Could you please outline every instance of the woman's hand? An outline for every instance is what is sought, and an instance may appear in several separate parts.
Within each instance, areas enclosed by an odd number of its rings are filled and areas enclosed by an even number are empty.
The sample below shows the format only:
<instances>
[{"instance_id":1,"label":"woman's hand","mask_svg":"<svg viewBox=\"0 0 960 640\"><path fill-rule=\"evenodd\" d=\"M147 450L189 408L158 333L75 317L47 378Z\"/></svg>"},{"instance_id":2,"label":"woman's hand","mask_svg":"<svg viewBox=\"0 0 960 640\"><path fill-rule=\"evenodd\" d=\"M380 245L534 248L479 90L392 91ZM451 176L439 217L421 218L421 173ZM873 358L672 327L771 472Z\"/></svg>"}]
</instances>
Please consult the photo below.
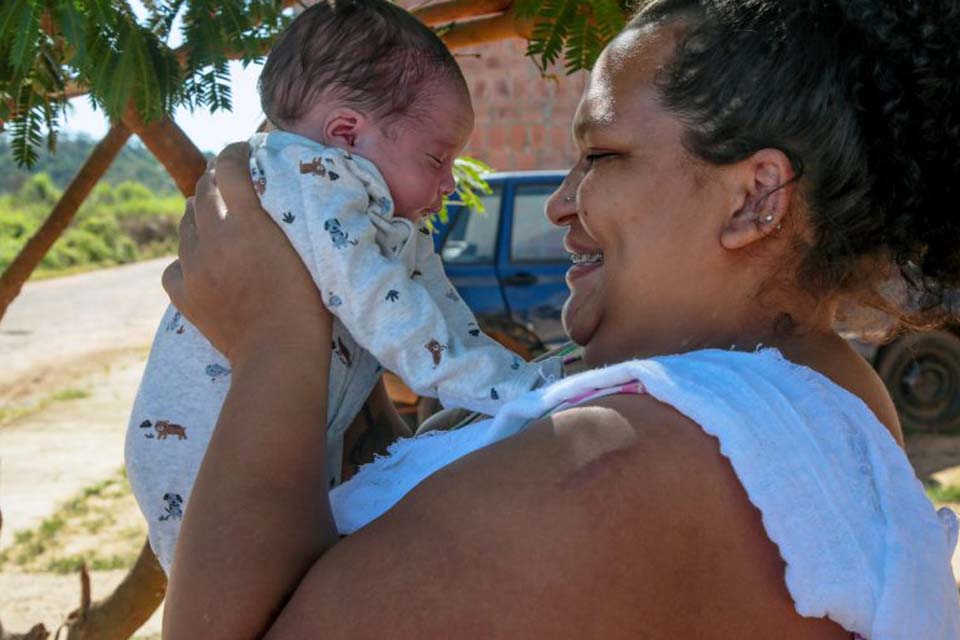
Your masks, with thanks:
<instances>
[{"instance_id":1,"label":"woman's hand","mask_svg":"<svg viewBox=\"0 0 960 640\"><path fill-rule=\"evenodd\" d=\"M234 364L265 344L281 345L299 350L318 344L331 319L305 267L281 231L261 207L250 178L248 164L250 149L246 143L237 143L227 147L210 166L198 184L195 197L189 200L180 227L179 258L165 270L162 283L175 306Z\"/></svg>"}]
</instances>

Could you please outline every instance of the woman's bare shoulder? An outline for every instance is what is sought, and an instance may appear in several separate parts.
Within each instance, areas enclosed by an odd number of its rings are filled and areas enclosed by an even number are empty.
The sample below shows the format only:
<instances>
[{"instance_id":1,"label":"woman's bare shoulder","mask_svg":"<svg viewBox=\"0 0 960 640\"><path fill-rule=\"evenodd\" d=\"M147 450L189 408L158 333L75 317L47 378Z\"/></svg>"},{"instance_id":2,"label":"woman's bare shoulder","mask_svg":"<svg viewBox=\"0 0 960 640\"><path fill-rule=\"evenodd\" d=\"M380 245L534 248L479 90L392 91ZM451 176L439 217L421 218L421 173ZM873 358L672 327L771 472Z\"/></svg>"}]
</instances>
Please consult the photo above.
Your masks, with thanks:
<instances>
[{"instance_id":1,"label":"woman's bare shoulder","mask_svg":"<svg viewBox=\"0 0 960 640\"><path fill-rule=\"evenodd\" d=\"M294 638L322 628L329 637L583 638L753 637L771 633L778 637L836 637L833 625L809 626L797 617L783 583L783 566L776 549L764 534L760 520L713 441L686 417L646 396L612 396L553 415L516 436L468 456L428 479L383 517L332 548L306 578L270 637Z\"/></svg>"}]
</instances>

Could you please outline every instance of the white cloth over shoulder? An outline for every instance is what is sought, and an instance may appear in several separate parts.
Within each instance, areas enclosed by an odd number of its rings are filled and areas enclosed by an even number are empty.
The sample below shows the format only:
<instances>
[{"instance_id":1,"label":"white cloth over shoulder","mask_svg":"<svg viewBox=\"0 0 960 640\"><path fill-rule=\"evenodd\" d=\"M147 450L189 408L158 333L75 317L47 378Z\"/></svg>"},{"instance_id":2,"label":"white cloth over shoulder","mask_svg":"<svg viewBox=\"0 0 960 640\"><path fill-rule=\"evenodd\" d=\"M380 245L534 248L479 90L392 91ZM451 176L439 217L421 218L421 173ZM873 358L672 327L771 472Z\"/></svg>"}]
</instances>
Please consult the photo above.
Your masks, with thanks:
<instances>
[{"instance_id":1,"label":"white cloth over shoulder","mask_svg":"<svg viewBox=\"0 0 960 640\"><path fill-rule=\"evenodd\" d=\"M331 492L331 501L340 532L349 533L381 515L424 478L463 455L519 432L535 418L637 380L642 390L689 417L717 440L753 504L760 510L766 532L786 562L785 582L800 615L826 617L870 640L955 640L960 637L960 605L949 561L957 540L957 517L946 508L935 513L900 446L861 400L814 371L788 362L774 349L752 353L712 350L624 363L579 374L530 393L504 407L496 417L452 432L434 432L394 444L389 455L361 469L360 474Z\"/></svg>"},{"instance_id":2,"label":"white cloth over shoulder","mask_svg":"<svg viewBox=\"0 0 960 640\"><path fill-rule=\"evenodd\" d=\"M494 414L503 403L560 376L560 359L529 364L480 331L475 318L446 277L428 227L393 215L393 203L379 170L368 160L285 131L255 135L251 140L251 171L264 208L274 217L304 261L327 306L360 345L419 394L439 398L443 405Z\"/></svg>"}]
</instances>

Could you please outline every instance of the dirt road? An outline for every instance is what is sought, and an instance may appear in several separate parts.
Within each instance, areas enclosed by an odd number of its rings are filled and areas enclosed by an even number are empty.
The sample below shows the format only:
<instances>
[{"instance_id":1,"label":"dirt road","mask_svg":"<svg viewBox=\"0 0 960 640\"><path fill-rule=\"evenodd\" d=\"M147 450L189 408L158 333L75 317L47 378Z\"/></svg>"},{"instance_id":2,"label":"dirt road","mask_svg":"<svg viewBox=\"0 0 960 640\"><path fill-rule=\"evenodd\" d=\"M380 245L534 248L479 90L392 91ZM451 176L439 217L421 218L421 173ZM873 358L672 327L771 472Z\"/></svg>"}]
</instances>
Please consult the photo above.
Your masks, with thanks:
<instances>
[{"instance_id":1,"label":"dirt road","mask_svg":"<svg viewBox=\"0 0 960 640\"><path fill-rule=\"evenodd\" d=\"M136 264L28 284L7 311L0 325L0 404L28 391L25 387L42 379L63 378L57 373L83 367L85 359L113 351L121 351L148 345L168 301L160 283L161 272L172 259L162 258Z\"/></svg>"},{"instance_id":2,"label":"dirt road","mask_svg":"<svg viewBox=\"0 0 960 640\"><path fill-rule=\"evenodd\" d=\"M113 473L122 465L122 435L151 338L168 301L160 285L160 275L171 259L166 258L79 275L27 284L0 324L0 407L10 408L42 404L55 392L67 390L83 399L53 403L29 417L0 428L0 496L7 524L0 536L0 547L10 540L13 530L34 526L60 502L81 488Z\"/></svg>"},{"instance_id":3,"label":"dirt road","mask_svg":"<svg viewBox=\"0 0 960 640\"><path fill-rule=\"evenodd\" d=\"M156 326L168 302L159 282L169 257L133 265L28 284L0 323L0 409L40 404L41 408L0 428L0 502L6 524L0 536L0 549L10 543L16 530L33 528L81 489L116 474L123 463L123 435L133 399ZM0 618L10 629L23 630L40 620L53 629L76 604L77 583L74 575L30 574L7 574L0 576L0 593L4 593ZM124 570L93 573L95 597L104 597L123 576ZM159 614L136 637L159 637ZM65 390L73 400L47 401Z\"/></svg>"}]
</instances>

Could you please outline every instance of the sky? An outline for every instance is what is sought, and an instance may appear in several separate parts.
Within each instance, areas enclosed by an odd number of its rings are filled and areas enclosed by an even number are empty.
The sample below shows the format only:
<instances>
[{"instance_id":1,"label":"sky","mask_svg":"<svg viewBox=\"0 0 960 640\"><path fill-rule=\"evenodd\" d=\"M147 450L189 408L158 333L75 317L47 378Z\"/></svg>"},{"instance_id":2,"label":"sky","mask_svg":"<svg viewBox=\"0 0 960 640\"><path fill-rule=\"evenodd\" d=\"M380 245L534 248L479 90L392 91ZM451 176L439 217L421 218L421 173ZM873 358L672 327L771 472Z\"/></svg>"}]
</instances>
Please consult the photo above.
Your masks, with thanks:
<instances>
[{"instance_id":1,"label":"sky","mask_svg":"<svg viewBox=\"0 0 960 640\"><path fill-rule=\"evenodd\" d=\"M183 107L174 113L174 119L201 151L217 152L228 143L245 139L254 133L263 117L256 85L262 65L252 63L245 70L240 62L230 62L233 112L219 112L214 115L201 108L192 113ZM62 124L61 132L65 134L85 133L96 139L102 138L108 130L108 123L102 111L93 109L87 97L83 96L70 101L70 107ZM180 23L179 17L174 23L168 45L172 48L178 47L182 42L179 31ZM132 0L131 6L140 19L146 18L146 10L138 0Z\"/></svg>"},{"instance_id":2,"label":"sky","mask_svg":"<svg viewBox=\"0 0 960 640\"><path fill-rule=\"evenodd\" d=\"M183 107L174 113L174 119L201 151L218 151L228 143L239 140L244 140L253 133L263 117L256 85L262 65L252 63L245 70L240 62L230 62L233 111L212 114L202 109L191 112ZM87 96L72 99L61 129L62 134L87 133L95 139L101 139L107 132L108 122L102 111L92 109Z\"/></svg>"}]
</instances>

